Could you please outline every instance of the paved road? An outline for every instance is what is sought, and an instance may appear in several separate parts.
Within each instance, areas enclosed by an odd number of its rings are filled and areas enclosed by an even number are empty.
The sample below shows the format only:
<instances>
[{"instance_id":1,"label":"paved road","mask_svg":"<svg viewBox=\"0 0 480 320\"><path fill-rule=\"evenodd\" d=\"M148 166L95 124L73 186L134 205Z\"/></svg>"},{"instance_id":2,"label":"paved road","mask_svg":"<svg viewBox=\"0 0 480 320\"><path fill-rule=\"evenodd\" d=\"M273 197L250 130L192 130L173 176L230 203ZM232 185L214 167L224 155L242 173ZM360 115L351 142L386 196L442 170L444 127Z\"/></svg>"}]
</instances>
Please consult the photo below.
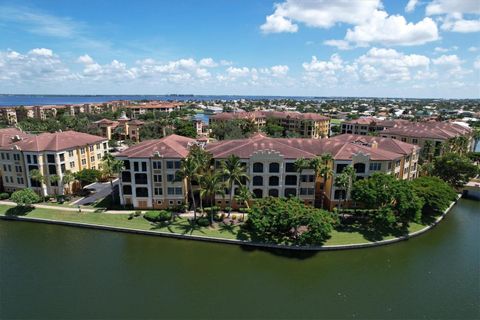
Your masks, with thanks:
<instances>
[{"instance_id":1,"label":"paved road","mask_svg":"<svg viewBox=\"0 0 480 320\"><path fill-rule=\"evenodd\" d=\"M85 189L92 189L96 190L96 191L87 197L81 199L74 204L76 205L88 205L94 202L104 198L109 195L110 195L111 191L111 187L109 182L103 183L101 183L97 182L92 184L85 187ZM118 192L118 186L119 182L118 179L113 182L114 186L114 192Z\"/></svg>"}]
</instances>

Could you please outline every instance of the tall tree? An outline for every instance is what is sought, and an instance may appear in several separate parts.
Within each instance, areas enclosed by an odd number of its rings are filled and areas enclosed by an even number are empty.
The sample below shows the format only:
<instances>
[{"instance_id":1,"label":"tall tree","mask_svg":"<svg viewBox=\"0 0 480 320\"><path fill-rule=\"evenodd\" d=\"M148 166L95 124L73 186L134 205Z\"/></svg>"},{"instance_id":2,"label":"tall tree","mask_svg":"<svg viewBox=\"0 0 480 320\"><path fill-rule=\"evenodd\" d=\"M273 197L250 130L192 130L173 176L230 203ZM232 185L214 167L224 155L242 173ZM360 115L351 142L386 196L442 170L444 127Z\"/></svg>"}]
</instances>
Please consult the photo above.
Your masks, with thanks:
<instances>
[{"instance_id":1,"label":"tall tree","mask_svg":"<svg viewBox=\"0 0 480 320\"><path fill-rule=\"evenodd\" d=\"M45 182L45 178L41 171L37 169L34 169L30 171L30 176L32 180L37 182L39 185L40 189L39 194L42 198L43 201L45 201L45 195L43 189L43 185Z\"/></svg>"},{"instance_id":2,"label":"tall tree","mask_svg":"<svg viewBox=\"0 0 480 320\"><path fill-rule=\"evenodd\" d=\"M223 195L225 191L225 185L222 178L221 174L212 172L211 170L205 173L207 174L202 175L200 179L200 183L199 183L201 187L200 192L200 198L208 198L211 209L210 219L210 223L213 224L213 213L214 199L217 194Z\"/></svg>"},{"instance_id":3,"label":"tall tree","mask_svg":"<svg viewBox=\"0 0 480 320\"><path fill-rule=\"evenodd\" d=\"M230 204L228 212L228 216L230 216L232 203L234 194L234 184L242 185L243 181L247 181L249 178L246 172L245 168L240 161L240 159L238 156L231 154L226 160L222 162L222 172L227 184L229 188L229 204Z\"/></svg>"},{"instance_id":4,"label":"tall tree","mask_svg":"<svg viewBox=\"0 0 480 320\"><path fill-rule=\"evenodd\" d=\"M124 168L124 164L123 161L115 159L115 158L112 154L108 153L107 152L102 159L101 168L102 168L102 172L109 180L111 188L112 198L112 202L115 202L115 195L113 183L113 179L117 177Z\"/></svg>"},{"instance_id":5,"label":"tall tree","mask_svg":"<svg viewBox=\"0 0 480 320\"><path fill-rule=\"evenodd\" d=\"M69 194L71 190L70 189L70 184L75 181L75 178L72 172L68 170L63 174L62 181L64 188L66 185L67 189L67 194Z\"/></svg>"},{"instance_id":6,"label":"tall tree","mask_svg":"<svg viewBox=\"0 0 480 320\"><path fill-rule=\"evenodd\" d=\"M195 200L193 192L193 188L192 181L196 177L198 168L198 164L193 156L188 156L184 159L182 159L180 169L176 173L176 181L186 181L187 187L186 194L187 192L187 202L188 200L188 195L190 195L192 205L194 213L194 223L196 223L197 217L197 213Z\"/></svg>"},{"instance_id":7,"label":"tall tree","mask_svg":"<svg viewBox=\"0 0 480 320\"><path fill-rule=\"evenodd\" d=\"M54 175L50 175L49 180L51 185L54 184L56 184L58 188L58 184L60 180L60 176L55 174ZM56 195L56 189L57 189L55 186L54 191L54 195Z\"/></svg>"},{"instance_id":8,"label":"tall tree","mask_svg":"<svg viewBox=\"0 0 480 320\"><path fill-rule=\"evenodd\" d=\"M342 199L341 198L339 203L340 205L340 210L342 207L342 202L346 202L349 193L356 176L355 175L355 171L353 167L354 166L349 165L335 178L335 186L341 190L344 190L345 194L345 195Z\"/></svg>"},{"instance_id":9,"label":"tall tree","mask_svg":"<svg viewBox=\"0 0 480 320\"><path fill-rule=\"evenodd\" d=\"M300 192L301 174L303 170L310 168L310 163L307 159L303 158L298 158L294 163L295 170L298 172L299 176L298 175L297 186L297 190L296 194L298 198L300 194Z\"/></svg>"},{"instance_id":10,"label":"tall tree","mask_svg":"<svg viewBox=\"0 0 480 320\"><path fill-rule=\"evenodd\" d=\"M456 153L448 153L440 157L438 157L434 160L433 165L432 175L437 176L448 183L455 188L459 188L463 186L472 178L476 176L479 172L479 167L472 163L472 162L468 157L460 155Z\"/></svg>"},{"instance_id":11,"label":"tall tree","mask_svg":"<svg viewBox=\"0 0 480 320\"><path fill-rule=\"evenodd\" d=\"M238 203L243 203L248 210L249 208L249 202L252 198L253 195L248 187L244 185L243 185L238 189L238 193L239 194L235 195L235 199L237 202ZM242 216L244 220L244 211L242 215Z\"/></svg>"}]
</instances>

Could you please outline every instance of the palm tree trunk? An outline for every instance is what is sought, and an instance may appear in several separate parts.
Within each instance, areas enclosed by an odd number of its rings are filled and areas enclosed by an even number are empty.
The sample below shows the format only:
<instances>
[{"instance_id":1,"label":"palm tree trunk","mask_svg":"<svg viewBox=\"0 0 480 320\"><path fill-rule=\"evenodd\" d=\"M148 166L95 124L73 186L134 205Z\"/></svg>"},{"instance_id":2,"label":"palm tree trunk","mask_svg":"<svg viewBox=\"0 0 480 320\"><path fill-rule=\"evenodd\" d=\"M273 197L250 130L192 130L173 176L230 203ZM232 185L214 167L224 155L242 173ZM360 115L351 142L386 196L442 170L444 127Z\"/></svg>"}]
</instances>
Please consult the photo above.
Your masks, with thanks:
<instances>
[{"instance_id":1,"label":"palm tree trunk","mask_svg":"<svg viewBox=\"0 0 480 320\"><path fill-rule=\"evenodd\" d=\"M326 180L327 180L325 175L323 178L323 183L321 193L321 209L324 209L324 204L325 192Z\"/></svg>"},{"instance_id":2,"label":"palm tree trunk","mask_svg":"<svg viewBox=\"0 0 480 320\"><path fill-rule=\"evenodd\" d=\"M233 182L231 182L230 185L229 202L228 218L229 218L231 213L233 202L232 204L234 192L233 189Z\"/></svg>"},{"instance_id":3,"label":"palm tree trunk","mask_svg":"<svg viewBox=\"0 0 480 320\"><path fill-rule=\"evenodd\" d=\"M197 219L196 216L196 208L195 201L192 189L192 184L190 178L188 182L189 188L190 195L192 202L192 203L194 214L194 218L195 224Z\"/></svg>"}]
</instances>

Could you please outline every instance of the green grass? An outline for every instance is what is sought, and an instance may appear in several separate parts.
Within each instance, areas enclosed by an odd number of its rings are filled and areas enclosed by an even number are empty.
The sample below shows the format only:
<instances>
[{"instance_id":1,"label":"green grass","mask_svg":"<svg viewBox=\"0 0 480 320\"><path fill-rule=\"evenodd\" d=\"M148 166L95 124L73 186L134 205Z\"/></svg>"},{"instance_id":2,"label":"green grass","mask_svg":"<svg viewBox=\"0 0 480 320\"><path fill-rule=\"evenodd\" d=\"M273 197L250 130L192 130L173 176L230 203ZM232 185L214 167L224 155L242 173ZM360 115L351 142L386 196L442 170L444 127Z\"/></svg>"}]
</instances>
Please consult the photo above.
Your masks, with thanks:
<instances>
[{"instance_id":1,"label":"green grass","mask_svg":"<svg viewBox=\"0 0 480 320\"><path fill-rule=\"evenodd\" d=\"M141 230L158 231L180 234L194 235L215 237L229 239L245 239L245 235L240 233L240 229L238 225L215 224L215 227L192 227L187 219L183 218L178 218L173 222L169 224L161 223L152 223L141 217L130 218L130 214L112 214L85 212L81 213L40 208L36 208L24 214L26 217L39 218L71 222L87 223L108 226L128 228ZM330 239L326 241L325 245L341 245L372 242L370 241L380 239L373 239L364 233L356 231L342 231L334 230L331 235ZM0 205L0 215L18 214L12 206ZM426 225L411 223L408 231L411 232L417 231L425 227ZM392 234L385 234L381 239L390 239L396 236Z\"/></svg>"}]
</instances>

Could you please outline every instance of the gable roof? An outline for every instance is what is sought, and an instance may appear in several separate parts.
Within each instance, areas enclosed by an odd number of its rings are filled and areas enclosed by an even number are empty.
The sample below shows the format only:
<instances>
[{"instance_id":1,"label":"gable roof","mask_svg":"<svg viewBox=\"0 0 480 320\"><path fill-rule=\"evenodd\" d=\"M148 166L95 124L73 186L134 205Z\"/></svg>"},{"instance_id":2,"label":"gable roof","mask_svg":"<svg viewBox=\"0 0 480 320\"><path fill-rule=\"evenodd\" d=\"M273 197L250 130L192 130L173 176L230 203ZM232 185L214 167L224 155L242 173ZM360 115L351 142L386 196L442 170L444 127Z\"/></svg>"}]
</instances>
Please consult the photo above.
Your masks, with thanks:
<instances>
[{"instance_id":1,"label":"gable roof","mask_svg":"<svg viewBox=\"0 0 480 320\"><path fill-rule=\"evenodd\" d=\"M160 139L145 141L133 146L118 154L117 157L140 158L152 158L157 151L162 158L184 158L189 154L188 146L197 141L194 139L173 134Z\"/></svg>"},{"instance_id":2,"label":"gable roof","mask_svg":"<svg viewBox=\"0 0 480 320\"><path fill-rule=\"evenodd\" d=\"M434 122L419 122L404 124L392 128L388 128L380 133L385 134L398 135L405 136L423 138L437 139L446 140L454 137L471 133L471 129L461 125L455 123L445 122Z\"/></svg>"}]
</instances>

